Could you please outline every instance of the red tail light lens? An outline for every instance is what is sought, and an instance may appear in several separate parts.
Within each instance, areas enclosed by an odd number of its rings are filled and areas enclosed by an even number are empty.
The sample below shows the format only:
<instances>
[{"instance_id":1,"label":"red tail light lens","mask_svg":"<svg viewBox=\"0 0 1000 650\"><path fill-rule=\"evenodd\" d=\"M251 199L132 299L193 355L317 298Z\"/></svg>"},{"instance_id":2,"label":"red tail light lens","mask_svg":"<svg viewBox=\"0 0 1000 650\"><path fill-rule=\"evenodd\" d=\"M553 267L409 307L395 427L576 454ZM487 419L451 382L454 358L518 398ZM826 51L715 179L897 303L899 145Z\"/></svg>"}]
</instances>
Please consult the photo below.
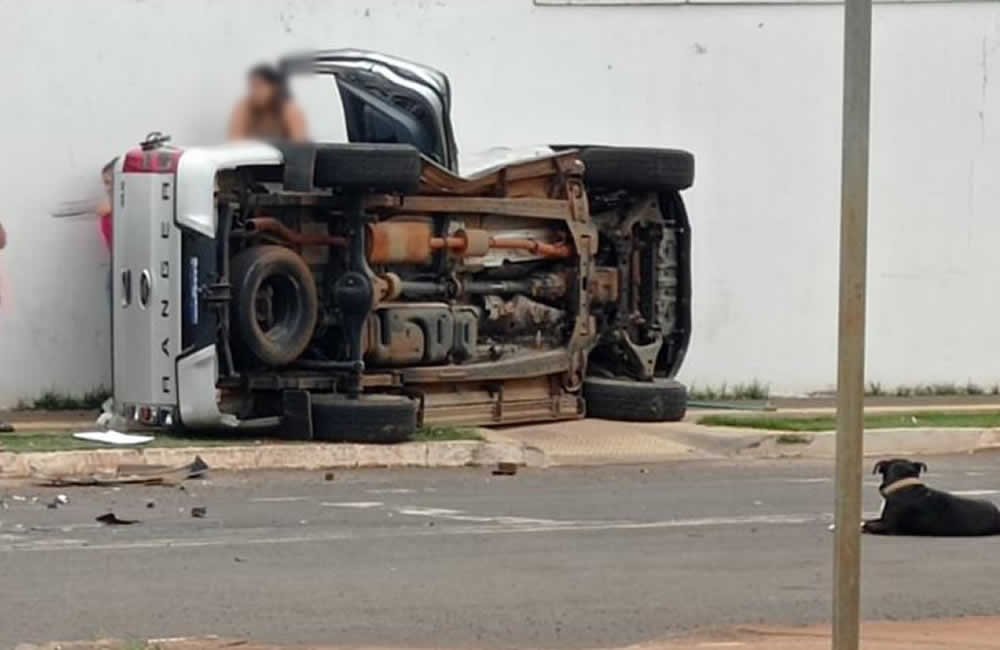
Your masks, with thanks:
<instances>
[{"instance_id":1,"label":"red tail light lens","mask_svg":"<svg viewBox=\"0 0 1000 650\"><path fill-rule=\"evenodd\" d=\"M159 148L146 150L139 148L130 151L126 154L123 168L125 173L172 173L176 172L182 151L178 149L168 148Z\"/></svg>"}]
</instances>

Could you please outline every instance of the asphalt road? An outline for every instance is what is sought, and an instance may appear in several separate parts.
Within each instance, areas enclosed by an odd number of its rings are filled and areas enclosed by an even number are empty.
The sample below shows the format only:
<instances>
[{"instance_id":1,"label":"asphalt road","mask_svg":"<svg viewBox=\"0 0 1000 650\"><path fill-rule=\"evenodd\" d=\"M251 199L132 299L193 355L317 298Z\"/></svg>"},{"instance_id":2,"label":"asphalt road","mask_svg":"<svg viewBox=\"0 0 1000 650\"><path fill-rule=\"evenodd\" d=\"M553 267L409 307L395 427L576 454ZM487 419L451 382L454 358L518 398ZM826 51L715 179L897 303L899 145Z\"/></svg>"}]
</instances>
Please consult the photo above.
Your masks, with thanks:
<instances>
[{"instance_id":1,"label":"asphalt road","mask_svg":"<svg viewBox=\"0 0 1000 650\"><path fill-rule=\"evenodd\" d=\"M114 636L136 638L213 634L269 641L405 646L582 647L617 646L666 637L691 629L743 623L810 623L829 617L832 487L830 465L742 460L738 463L696 462L665 465L523 471L515 477L493 477L485 470L339 472L331 483L320 474L216 476L178 488L75 489L0 487L7 509L0 509L0 648L22 642ZM1000 612L997 565L1000 538L965 540L867 538L864 545L864 612L868 618L912 618ZM1000 455L931 459L929 481L940 487L1000 499ZM110 528L93 520L109 510L142 523ZM866 490L866 510L879 508L874 478ZM44 504L63 492L70 504L50 510ZM193 506L207 507L206 518L191 518Z\"/></svg>"}]
</instances>

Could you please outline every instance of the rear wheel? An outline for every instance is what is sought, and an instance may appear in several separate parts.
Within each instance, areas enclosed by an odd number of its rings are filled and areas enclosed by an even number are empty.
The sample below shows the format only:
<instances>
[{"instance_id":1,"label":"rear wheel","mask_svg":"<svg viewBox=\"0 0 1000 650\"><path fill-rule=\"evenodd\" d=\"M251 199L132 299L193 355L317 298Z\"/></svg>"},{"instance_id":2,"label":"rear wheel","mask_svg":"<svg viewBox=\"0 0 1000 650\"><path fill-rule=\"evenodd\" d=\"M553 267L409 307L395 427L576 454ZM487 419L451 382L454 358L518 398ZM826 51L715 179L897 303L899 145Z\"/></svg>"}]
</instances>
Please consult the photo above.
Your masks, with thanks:
<instances>
[{"instance_id":1,"label":"rear wheel","mask_svg":"<svg viewBox=\"0 0 1000 650\"><path fill-rule=\"evenodd\" d=\"M694 158L692 154L684 150L635 147L616 147L589 145L553 146L554 149L579 148L580 158L585 165L584 179L588 186L597 189L619 190L680 191L692 186L694 179Z\"/></svg>"},{"instance_id":2,"label":"rear wheel","mask_svg":"<svg viewBox=\"0 0 1000 650\"><path fill-rule=\"evenodd\" d=\"M269 366L284 366L294 361L305 351L315 330L318 312L318 297L314 277L302 258L292 250L281 246L263 245L246 249L233 258L230 273L234 296L233 305L233 321L240 341L255 359Z\"/></svg>"},{"instance_id":3,"label":"rear wheel","mask_svg":"<svg viewBox=\"0 0 1000 650\"><path fill-rule=\"evenodd\" d=\"M361 395L354 397L338 394L312 395L313 439L334 442L368 443L383 444L398 443L410 440L416 431L418 406L416 401L402 396L392 395Z\"/></svg>"},{"instance_id":4,"label":"rear wheel","mask_svg":"<svg viewBox=\"0 0 1000 650\"><path fill-rule=\"evenodd\" d=\"M586 403L588 416L610 420L650 422L679 421L685 417L687 403L687 391L683 384L669 379L655 379L651 381L642 381L596 377L587 377L584 382L583 390Z\"/></svg>"}]
</instances>

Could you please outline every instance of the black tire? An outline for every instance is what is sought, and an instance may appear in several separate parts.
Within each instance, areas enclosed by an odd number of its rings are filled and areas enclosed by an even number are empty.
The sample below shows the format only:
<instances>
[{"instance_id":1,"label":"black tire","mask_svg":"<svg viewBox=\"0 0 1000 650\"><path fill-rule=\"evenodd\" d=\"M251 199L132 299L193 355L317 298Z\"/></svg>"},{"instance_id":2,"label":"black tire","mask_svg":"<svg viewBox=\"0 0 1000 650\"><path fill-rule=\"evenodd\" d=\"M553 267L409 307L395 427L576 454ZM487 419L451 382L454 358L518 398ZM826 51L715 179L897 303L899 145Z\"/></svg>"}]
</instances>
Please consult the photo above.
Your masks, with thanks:
<instances>
[{"instance_id":1,"label":"black tire","mask_svg":"<svg viewBox=\"0 0 1000 650\"><path fill-rule=\"evenodd\" d=\"M312 399L312 411L314 439L333 442L388 444L409 441L417 430L418 403L414 400L396 395L361 395L356 398L338 394L313 394Z\"/></svg>"},{"instance_id":2,"label":"black tire","mask_svg":"<svg viewBox=\"0 0 1000 650\"><path fill-rule=\"evenodd\" d=\"M233 323L239 339L250 354L259 361L270 366L285 366L296 360L305 350L314 334L318 312L318 300L316 284L312 273L302 258L291 249L275 245L262 245L246 249L232 259L230 277L233 294ZM267 322L262 324L258 307L264 291L268 291L271 299Z\"/></svg>"},{"instance_id":3,"label":"black tire","mask_svg":"<svg viewBox=\"0 0 1000 650\"><path fill-rule=\"evenodd\" d=\"M580 148L580 158L585 164L584 178L588 186L605 189L664 191L679 191L691 187L694 180L694 156L687 151L670 149L590 146Z\"/></svg>"},{"instance_id":4,"label":"black tire","mask_svg":"<svg viewBox=\"0 0 1000 650\"><path fill-rule=\"evenodd\" d=\"M653 422L678 421L683 419L686 413L687 401L687 392L684 385L674 380L658 379L648 382L625 379L610 379L598 377L587 377L584 382L583 390L586 403L588 416L605 419L624 421Z\"/></svg>"},{"instance_id":5,"label":"black tire","mask_svg":"<svg viewBox=\"0 0 1000 650\"><path fill-rule=\"evenodd\" d=\"M365 144L316 144L314 184L318 187L356 189L365 191L415 193L419 188L422 164L420 154L414 147L407 145Z\"/></svg>"}]
</instances>

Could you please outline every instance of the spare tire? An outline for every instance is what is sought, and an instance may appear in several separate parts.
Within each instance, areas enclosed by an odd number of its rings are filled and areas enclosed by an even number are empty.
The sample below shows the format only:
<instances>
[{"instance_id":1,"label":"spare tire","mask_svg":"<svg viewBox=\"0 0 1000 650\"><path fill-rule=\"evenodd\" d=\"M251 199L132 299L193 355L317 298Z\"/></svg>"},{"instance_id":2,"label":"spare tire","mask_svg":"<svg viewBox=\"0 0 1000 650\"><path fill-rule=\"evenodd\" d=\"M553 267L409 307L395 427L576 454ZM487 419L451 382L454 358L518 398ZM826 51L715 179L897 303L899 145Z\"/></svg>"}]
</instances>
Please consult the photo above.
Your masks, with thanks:
<instances>
[{"instance_id":1,"label":"spare tire","mask_svg":"<svg viewBox=\"0 0 1000 650\"><path fill-rule=\"evenodd\" d=\"M282 246L262 245L248 248L234 257L231 264L230 278L233 294L233 323L240 341L254 358L268 366L284 366L296 360L305 350L314 334L318 313L318 297L314 276L302 258L295 252Z\"/></svg>"},{"instance_id":2,"label":"spare tire","mask_svg":"<svg viewBox=\"0 0 1000 650\"><path fill-rule=\"evenodd\" d=\"M313 439L334 442L387 444L405 442L411 439L417 428L418 405L415 400L396 395L364 394L354 397L338 394L312 394Z\"/></svg>"},{"instance_id":3,"label":"spare tire","mask_svg":"<svg viewBox=\"0 0 1000 650\"><path fill-rule=\"evenodd\" d=\"M687 151L670 149L589 146L581 146L580 158L585 164L584 180L589 186L605 189L672 191L684 190L692 186L694 179L694 156Z\"/></svg>"},{"instance_id":4,"label":"spare tire","mask_svg":"<svg viewBox=\"0 0 1000 650\"><path fill-rule=\"evenodd\" d=\"M588 416L605 419L623 421L658 422L682 420L686 414L687 394L685 386L677 381L665 379L656 379L652 381L642 381L626 379L613 379L598 377L587 377L584 382L583 390Z\"/></svg>"},{"instance_id":5,"label":"spare tire","mask_svg":"<svg viewBox=\"0 0 1000 650\"><path fill-rule=\"evenodd\" d=\"M317 187L354 189L366 191L414 193L419 189L422 165L421 156L417 149L408 145L351 143L347 144L316 144L314 182Z\"/></svg>"}]
</instances>

